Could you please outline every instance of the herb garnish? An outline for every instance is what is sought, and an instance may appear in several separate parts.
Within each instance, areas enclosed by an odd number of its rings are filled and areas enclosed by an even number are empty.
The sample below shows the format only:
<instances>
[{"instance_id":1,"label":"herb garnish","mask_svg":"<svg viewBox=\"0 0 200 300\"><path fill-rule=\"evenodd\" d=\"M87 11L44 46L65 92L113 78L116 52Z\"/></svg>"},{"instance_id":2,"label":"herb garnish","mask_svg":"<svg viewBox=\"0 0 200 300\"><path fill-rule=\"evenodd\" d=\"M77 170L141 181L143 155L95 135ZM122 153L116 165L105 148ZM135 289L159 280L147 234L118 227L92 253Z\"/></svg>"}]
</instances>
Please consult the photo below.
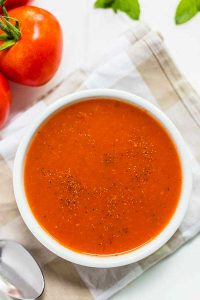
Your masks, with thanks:
<instances>
[{"instance_id":1,"label":"herb garnish","mask_svg":"<svg viewBox=\"0 0 200 300\"><path fill-rule=\"evenodd\" d=\"M116 14L119 10L125 13L131 18L135 20L139 20L140 16L140 7L139 0L96 0L95 4L95 8L112 9ZM200 0L180 0L180 2L176 10L175 19L176 24L182 24L188 21L192 18L199 12L200 12Z\"/></svg>"},{"instance_id":2,"label":"herb garnish","mask_svg":"<svg viewBox=\"0 0 200 300\"><path fill-rule=\"evenodd\" d=\"M178 6L176 11L175 20L176 24L182 24L188 21L196 15L200 10L200 0L181 0Z\"/></svg>"},{"instance_id":3,"label":"herb garnish","mask_svg":"<svg viewBox=\"0 0 200 300\"><path fill-rule=\"evenodd\" d=\"M95 3L95 8L114 9L112 10L116 13L119 11L121 11L125 13L131 18L135 20L138 20L140 16L140 6L138 0L97 0Z\"/></svg>"}]
</instances>

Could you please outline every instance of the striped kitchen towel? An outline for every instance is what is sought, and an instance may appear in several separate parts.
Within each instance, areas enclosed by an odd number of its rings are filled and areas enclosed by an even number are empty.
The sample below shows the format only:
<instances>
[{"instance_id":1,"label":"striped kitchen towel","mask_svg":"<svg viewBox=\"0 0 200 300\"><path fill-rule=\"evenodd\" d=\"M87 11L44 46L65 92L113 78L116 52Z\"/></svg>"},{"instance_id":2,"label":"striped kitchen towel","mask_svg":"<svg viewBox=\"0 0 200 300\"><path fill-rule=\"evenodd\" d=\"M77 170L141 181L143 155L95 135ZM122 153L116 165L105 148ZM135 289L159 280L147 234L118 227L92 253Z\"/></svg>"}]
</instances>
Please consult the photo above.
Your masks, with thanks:
<instances>
[{"instance_id":1,"label":"striped kitchen towel","mask_svg":"<svg viewBox=\"0 0 200 300\"><path fill-rule=\"evenodd\" d=\"M175 251L200 231L200 203L199 199L200 191L200 101L198 96L175 66L166 49L161 36L143 25L131 28L115 42L95 65L83 67L72 74L37 99L33 99L34 104L25 111L20 112L12 118L8 125L0 132L0 235L0 239L13 239L24 245L36 258L44 271L46 282L45 293L39 298L45 300L72 300L107 299L135 279L152 266ZM50 104L54 102L60 97L81 89L91 89L93 88L104 88L119 89L134 93L144 98L159 107L175 124L183 136L190 150L193 175L193 189L187 214L178 230L165 246L149 257L137 263L115 269L98 269L79 266L65 261L57 257L42 246L33 236L26 227L19 214L13 193L12 180L12 171L15 154L20 141L32 121Z\"/></svg>"}]
</instances>

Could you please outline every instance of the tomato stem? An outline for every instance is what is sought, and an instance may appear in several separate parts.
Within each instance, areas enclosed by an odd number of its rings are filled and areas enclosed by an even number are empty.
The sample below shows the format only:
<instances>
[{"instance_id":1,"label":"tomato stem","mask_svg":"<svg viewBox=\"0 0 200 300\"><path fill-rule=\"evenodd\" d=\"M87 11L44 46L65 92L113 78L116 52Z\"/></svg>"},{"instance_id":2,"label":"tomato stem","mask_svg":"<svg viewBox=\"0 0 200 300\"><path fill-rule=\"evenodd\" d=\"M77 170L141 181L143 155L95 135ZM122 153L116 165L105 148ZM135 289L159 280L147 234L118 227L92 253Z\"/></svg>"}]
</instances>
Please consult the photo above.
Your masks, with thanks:
<instances>
[{"instance_id":1,"label":"tomato stem","mask_svg":"<svg viewBox=\"0 0 200 300\"><path fill-rule=\"evenodd\" d=\"M7 35L5 34L0 34L0 40L3 41L7 41Z\"/></svg>"},{"instance_id":2,"label":"tomato stem","mask_svg":"<svg viewBox=\"0 0 200 300\"><path fill-rule=\"evenodd\" d=\"M5 7L6 6L2 6L2 8L4 16L7 16L8 18L8 13Z\"/></svg>"},{"instance_id":3,"label":"tomato stem","mask_svg":"<svg viewBox=\"0 0 200 300\"><path fill-rule=\"evenodd\" d=\"M0 0L0 5L1 7L4 6L7 0Z\"/></svg>"},{"instance_id":4,"label":"tomato stem","mask_svg":"<svg viewBox=\"0 0 200 300\"><path fill-rule=\"evenodd\" d=\"M0 45L0 51L7 49L13 46L21 37L21 33L19 21L13 18L9 17L8 13L4 5L6 1L7 0L0 0L0 7L2 7L3 15L1 15L0 20L0 29L5 33L1 34L0 35L0 40L5 42L4 43ZM16 21L14 25L12 21Z\"/></svg>"}]
</instances>

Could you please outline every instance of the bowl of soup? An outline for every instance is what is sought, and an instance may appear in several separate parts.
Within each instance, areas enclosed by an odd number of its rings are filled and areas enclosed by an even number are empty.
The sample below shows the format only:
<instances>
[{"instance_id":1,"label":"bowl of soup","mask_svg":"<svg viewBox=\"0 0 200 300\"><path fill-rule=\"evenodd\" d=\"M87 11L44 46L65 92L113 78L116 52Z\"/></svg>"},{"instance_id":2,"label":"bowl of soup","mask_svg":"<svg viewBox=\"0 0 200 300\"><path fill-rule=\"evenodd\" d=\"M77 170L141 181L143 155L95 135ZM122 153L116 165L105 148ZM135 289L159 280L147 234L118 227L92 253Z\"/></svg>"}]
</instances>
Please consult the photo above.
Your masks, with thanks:
<instances>
[{"instance_id":1,"label":"bowl of soup","mask_svg":"<svg viewBox=\"0 0 200 300\"><path fill-rule=\"evenodd\" d=\"M132 94L115 90L91 90L80 92L64 97L49 107L33 123L20 145L17 152L14 167L14 190L17 203L21 216L32 233L44 246L57 255L65 259L78 264L92 267L105 268L121 266L141 260L155 252L169 240L178 228L185 214L188 204L191 190L192 180L188 153L182 137L174 125L159 109L144 99Z\"/></svg>"}]
</instances>

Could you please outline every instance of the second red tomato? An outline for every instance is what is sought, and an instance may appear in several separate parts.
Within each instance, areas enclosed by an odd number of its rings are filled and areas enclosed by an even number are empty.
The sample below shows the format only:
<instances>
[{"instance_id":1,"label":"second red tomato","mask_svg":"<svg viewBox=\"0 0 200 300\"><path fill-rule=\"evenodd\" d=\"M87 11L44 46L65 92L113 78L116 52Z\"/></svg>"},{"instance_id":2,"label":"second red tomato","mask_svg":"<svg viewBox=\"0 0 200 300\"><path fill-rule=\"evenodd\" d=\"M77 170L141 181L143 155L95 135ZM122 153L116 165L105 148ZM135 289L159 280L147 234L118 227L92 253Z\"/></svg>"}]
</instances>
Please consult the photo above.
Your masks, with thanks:
<instances>
[{"instance_id":1,"label":"second red tomato","mask_svg":"<svg viewBox=\"0 0 200 300\"><path fill-rule=\"evenodd\" d=\"M8 118L10 109L11 99L11 93L10 89L9 84L6 78L0 73L0 129L4 126Z\"/></svg>"},{"instance_id":2,"label":"second red tomato","mask_svg":"<svg viewBox=\"0 0 200 300\"><path fill-rule=\"evenodd\" d=\"M9 10L16 7L22 6L28 4L28 2L31 2L28 0L7 0L5 3L5 5L7 9L8 10Z\"/></svg>"}]
</instances>

